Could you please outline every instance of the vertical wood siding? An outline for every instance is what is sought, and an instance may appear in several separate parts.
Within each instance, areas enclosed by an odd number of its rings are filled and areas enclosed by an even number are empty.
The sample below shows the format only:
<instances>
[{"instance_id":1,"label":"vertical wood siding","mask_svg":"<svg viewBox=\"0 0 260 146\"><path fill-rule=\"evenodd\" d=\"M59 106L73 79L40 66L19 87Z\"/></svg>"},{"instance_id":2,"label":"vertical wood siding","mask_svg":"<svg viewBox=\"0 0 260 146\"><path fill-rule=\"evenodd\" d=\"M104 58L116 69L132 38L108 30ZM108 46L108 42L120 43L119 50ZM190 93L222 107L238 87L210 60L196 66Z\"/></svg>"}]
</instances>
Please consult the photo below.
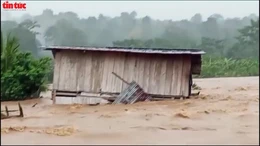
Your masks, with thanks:
<instances>
[{"instance_id":1,"label":"vertical wood siding","mask_svg":"<svg viewBox=\"0 0 260 146\"><path fill-rule=\"evenodd\" d=\"M191 57L187 55L162 55L122 53L116 52L97 52L85 51L87 52L79 51L61 51L56 53L55 62L53 87L57 90L77 91L92 92L121 92L127 85L112 74L113 71L129 82L135 80L144 90L144 91L152 94L171 95L181 95L188 96L189 92L189 78L191 67Z\"/></svg>"}]
</instances>

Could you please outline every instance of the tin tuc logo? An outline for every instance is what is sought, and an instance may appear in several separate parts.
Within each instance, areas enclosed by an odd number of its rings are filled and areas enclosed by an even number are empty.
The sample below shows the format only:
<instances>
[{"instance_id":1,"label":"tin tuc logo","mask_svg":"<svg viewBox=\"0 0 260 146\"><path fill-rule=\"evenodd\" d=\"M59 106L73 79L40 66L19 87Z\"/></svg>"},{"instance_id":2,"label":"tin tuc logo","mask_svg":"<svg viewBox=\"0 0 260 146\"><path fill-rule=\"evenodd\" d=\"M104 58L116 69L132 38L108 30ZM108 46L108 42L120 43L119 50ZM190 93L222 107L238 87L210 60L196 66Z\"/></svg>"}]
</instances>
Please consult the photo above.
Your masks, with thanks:
<instances>
[{"instance_id":1,"label":"tin tuc logo","mask_svg":"<svg viewBox=\"0 0 260 146\"><path fill-rule=\"evenodd\" d=\"M26 10L26 3L18 2L11 2L7 0L6 1L2 3L2 8L5 10Z\"/></svg>"}]
</instances>

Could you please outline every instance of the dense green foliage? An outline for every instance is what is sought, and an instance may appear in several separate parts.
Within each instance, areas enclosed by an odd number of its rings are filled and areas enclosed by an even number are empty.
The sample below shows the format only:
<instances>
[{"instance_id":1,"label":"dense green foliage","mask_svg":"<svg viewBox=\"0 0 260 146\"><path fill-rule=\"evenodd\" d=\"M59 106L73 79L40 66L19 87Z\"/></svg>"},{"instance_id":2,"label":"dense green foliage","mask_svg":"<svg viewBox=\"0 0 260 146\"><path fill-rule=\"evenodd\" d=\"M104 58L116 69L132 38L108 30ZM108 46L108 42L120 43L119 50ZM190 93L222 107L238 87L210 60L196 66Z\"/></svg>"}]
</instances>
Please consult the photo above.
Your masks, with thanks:
<instances>
[{"instance_id":1,"label":"dense green foliage","mask_svg":"<svg viewBox=\"0 0 260 146\"><path fill-rule=\"evenodd\" d=\"M50 66L50 58L46 58L36 59L33 57L31 53L25 52L20 52L19 49L20 45L17 39L9 34L6 39L6 42L1 33L1 101L12 100L20 100L25 99L31 97L38 97L40 92L45 89L46 83L46 76L48 75Z\"/></svg>"}]
</instances>

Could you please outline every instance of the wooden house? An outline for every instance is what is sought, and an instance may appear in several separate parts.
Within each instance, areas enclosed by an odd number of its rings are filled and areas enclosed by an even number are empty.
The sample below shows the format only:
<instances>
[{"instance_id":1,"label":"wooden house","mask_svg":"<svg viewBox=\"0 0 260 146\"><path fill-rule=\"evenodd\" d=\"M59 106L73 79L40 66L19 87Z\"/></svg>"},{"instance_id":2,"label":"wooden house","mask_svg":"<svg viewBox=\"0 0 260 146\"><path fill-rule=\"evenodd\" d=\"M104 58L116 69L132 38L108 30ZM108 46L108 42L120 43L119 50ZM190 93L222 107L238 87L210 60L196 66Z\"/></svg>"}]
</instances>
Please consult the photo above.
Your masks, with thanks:
<instances>
[{"instance_id":1,"label":"wooden house","mask_svg":"<svg viewBox=\"0 0 260 146\"><path fill-rule=\"evenodd\" d=\"M201 55L206 52L196 49L172 49L150 48L134 48L112 47L70 47L54 46L52 47L47 47L46 50L51 50L53 54L55 63L54 67L53 88L53 101L56 102L56 97L60 96L75 97L83 93L87 96L110 95L119 93L126 88L127 85L116 77L112 72L114 72L128 82L135 81L144 89L144 91L152 95L159 96L173 96L171 97L179 96L188 97L191 93L191 88L192 74L200 74L201 68Z\"/></svg>"}]
</instances>

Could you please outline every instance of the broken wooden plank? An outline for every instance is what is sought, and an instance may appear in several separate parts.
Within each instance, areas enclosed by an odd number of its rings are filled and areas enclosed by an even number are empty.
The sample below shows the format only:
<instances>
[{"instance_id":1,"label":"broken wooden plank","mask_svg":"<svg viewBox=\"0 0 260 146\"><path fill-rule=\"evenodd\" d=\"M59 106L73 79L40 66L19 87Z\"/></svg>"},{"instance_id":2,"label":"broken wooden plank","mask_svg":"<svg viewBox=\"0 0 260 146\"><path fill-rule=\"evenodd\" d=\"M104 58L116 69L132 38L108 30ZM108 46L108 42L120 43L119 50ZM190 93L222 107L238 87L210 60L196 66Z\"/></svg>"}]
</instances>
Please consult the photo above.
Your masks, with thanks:
<instances>
[{"instance_id":1,"label":"broken wooden plank","mask_svg":"<svg viewBox=\"0 0 260 146\"><path fill-rule=\"evenodd\" d=\"M9 107L5 106L6 114L7 118L9 115L8 108Z\"/></svg>"},{"instance_id":2,"label":"broken wooden plank","mask_svg":"<svg viewBox=\"0 0 260 146\"><path fill-rule=\"evenodd\" d=\"M12 112L16 112L20 110L8 110L8 113ZM6 110L1 110L1 112L6 112Z\"/></svg>"},{"instance_id":3,"label":"broken wooden plank","mask_svg":"<svg viewBox=\"0 0 260 146\"><path fill-rule=\"evenodd\" d=\"M38 103L36 103L31 107L35 107Z\"/></svg>"},{"instance_id":4,"label":"broken wooden plank","mask_svg":"<svg viewBox=\"0 0 260 146\"><path fill-rule=\"evenodd\" d=\"M18 104L20 113L19 117L24 117L23 110L19 102Z\"/></svg>"},{"instance_id":5,"label":"broken wooden plank","mask_svg":"<svg viewBox=\"0 0 260 146\"><path fill-rule=\"evenodd\" d=\"M118 78L125 83L129 85L131 83L129 83L121 77L115 73L113 71L112 74L116 76Z\"/></svg>"}]
</instances>

